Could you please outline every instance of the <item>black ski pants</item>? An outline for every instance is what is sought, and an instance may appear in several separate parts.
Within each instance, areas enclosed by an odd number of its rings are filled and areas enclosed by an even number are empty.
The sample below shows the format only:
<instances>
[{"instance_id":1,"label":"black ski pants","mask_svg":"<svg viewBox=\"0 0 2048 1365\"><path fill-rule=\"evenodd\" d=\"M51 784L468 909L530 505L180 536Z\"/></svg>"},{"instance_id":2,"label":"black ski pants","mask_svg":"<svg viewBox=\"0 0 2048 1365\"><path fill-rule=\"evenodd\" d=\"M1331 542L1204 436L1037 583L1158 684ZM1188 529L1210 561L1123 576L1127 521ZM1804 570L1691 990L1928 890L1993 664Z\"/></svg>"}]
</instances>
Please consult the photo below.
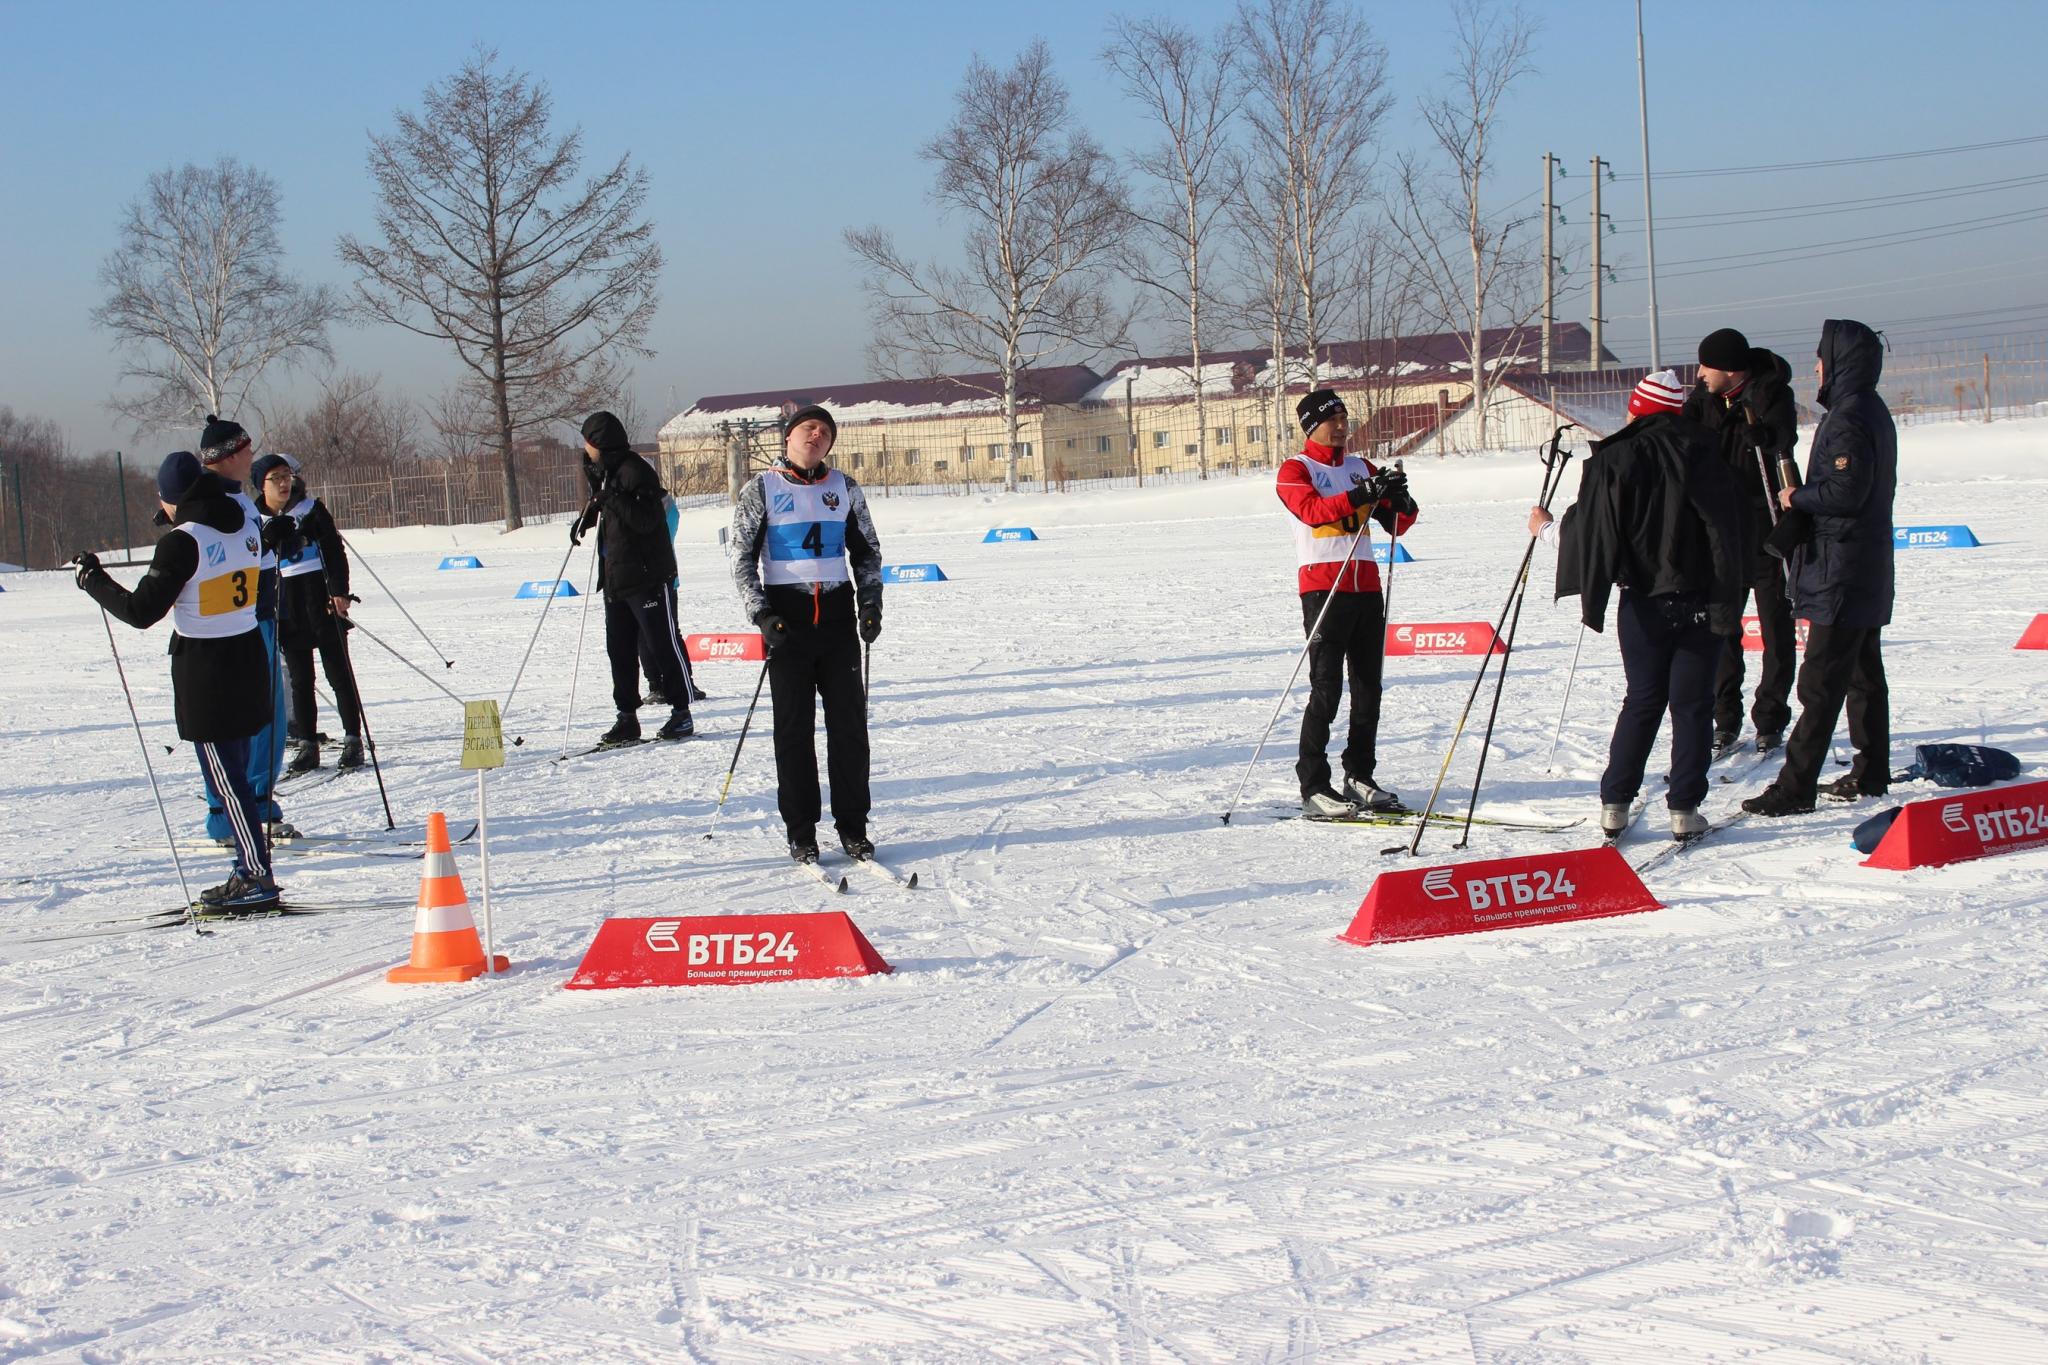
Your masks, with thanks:
<instances>
[{"instance_id":1,"label":"black ski pants","mask_svg":"<svg viewBox=\"0 0 2048 1365\"><path fill-rule=\"evenodd\" d=\"M344 733L354 738L361 735L361 703L344 638L330 626L319 633L317 644L321 667L333 696ZM285 644L282 651L288 686L289 715L287 733L290 737L311 741L317 735L317 712L313 671L314 643Z\"/></svg>"},{"instance_id":2,"label":"black ski pants","mask_svg":"<svg viewBox=\"0 0 2048 1365\"><path fill-rule=\"evenodd\" d=\"M616 710L623 717L637 714L642 651L646 650L654 667L652 677L674 707L688 708L687 670L674 622L672 601L664 584L656 584L627 593L606 593L605 608L606 645Z\"/></svg>"},{"instance_id":3,"label":"black ski pants","mask_svg":"<svg viewBox=\"0 0 2048 1365\"><path fill-rule=\"evenodd\" d=\"M865 837L870 806L869 744L861 662L861 645L852 619L814 625L787 619L788 637L774 649L768 660L779 810L791 842L813 840L822 809L814 736L818 699L822 699L826 732L827 770L835 828L843 838Z\"/></svg>"},{"instance_id":4,"label":"black ski pants","mask_svg":"<svg viewBox=\"0 0 2048 1365\"><path fill-rule=\"evenodd\" d=\"M1797 662L1797 647L1794 618L1787 593L1783 561L1760 550L1752 557L1750 589L1754 597L1763 647L1756 692L1750 715L1757 733L1784 733L1792 718L1788 700L1794 684ZM1743 688L1746 663L1742 637L1723 637L1719 668L1715 682L1714 727L1718 731L1740 732L1743 713Z\"/></svg>"},{"instance_id":5,"label":"black ski pants","mask_svg":"<svg viewBox=\"0 0 2048 1365\"><path fill-rule=\"evenodd\" d=\"M690 700L694 689L694 680L680 632L676 585L672 582L664 586L676 657L680 659L687 690L681 695L667 694L658 681L658 672L667 652L666 645L643 635L640 642L640 659L642 669L649 683L667 695L670 706L684 705Z\"/></svg>"},{"instance_id":6,"label":"black ski pants","mask_svg":"<svg viewBox=\"0 0 2048 1365\"><path fill-rule=\"evenodd\" d=\"M1648 758L1667 709L1671 720L1671 758L1666 805L1675 810L1695 810L1706 797L1712 751L1713 681L1722 643L1711 630L1704 598L1697 594L1642 594L1623 588L1616 611L1617 633L1626 679L1625 698L1610 740L1609 760L1599 786L1603 804L1629 804L1638 795Z\"/></svg>"},{"instance_id":7,"label":"black ski pants","mask_svg":"<svg viewBox=\"0 0 2048 1365\"><path fill-rule=\"evenodd\" d=\"M1787 742L1785 763L1773 785L1797 805L1812 804L1837 721L1846 705L1850 737L1855 752L1852 773L1860 790L1874 794L1888 789L1890 736L1888 687L1881 653L1880 628L1841 627L1815 623L1810 627L1803 664L1798 675L1799 718Z\"/></svg>"},{"instance_id":8,"label":"black ski pants","mask_svg":"<svg viewBox=\"0 0 2048 1365\"><path fill-rule=\"evenodd\" d=\"M1309 693L1300 733L1296 770L1301 792L1306 795L1330 786L1332 771L1326 751L1348 673L1350 683L1349 730L1340 761L1347 776L1370 780L1376 773L1376 735L1381 706L1384 641L1384 600L1379 592L1302 593L1303 630L1308 637ZM1314 626L1326 600L1332 598L1319 630Z\"/></svg>"}]
</instances>

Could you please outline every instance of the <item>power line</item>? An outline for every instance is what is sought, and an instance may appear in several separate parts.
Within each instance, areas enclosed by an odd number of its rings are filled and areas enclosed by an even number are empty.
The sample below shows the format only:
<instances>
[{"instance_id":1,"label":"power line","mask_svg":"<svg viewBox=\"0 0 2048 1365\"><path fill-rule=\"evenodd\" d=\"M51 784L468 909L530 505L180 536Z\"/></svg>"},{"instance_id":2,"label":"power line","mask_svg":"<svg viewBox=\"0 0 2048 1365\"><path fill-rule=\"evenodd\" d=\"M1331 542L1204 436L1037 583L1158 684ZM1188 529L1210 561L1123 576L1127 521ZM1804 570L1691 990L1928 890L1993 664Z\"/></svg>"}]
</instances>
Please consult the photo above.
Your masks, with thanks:
<instances>
[{"instance_id":1,"label":"power line","mask_svg":"<svg viewBox=\"0 0 2048 1365\"><path fill-rule=\"evenodd\" d=\"M1778 222L1867 211L1882 207L1895 207L1935 200L1970 197L2048 183L2048 173L1945 188L1902 192L1895 194L1819 202L1813 204L1675 215L1659 220L1660 231L1684 231L1704 228L1737 226L1760 221ZM1616 219L1618 225L1640 225L1641 219Z\"/></svg>"},{"instance_id":2,"label":"power line","mask_svg":"<svg viewBox=\"0 0 2048 1365\"><path fill-rule=\"evenodd\" d=\"M1768 250L1692 259L1674 264L1705 264L1746 260L1746 268L1803 260L1817 259L1942 238L2017 224L2048 216L2048 205L1951 224L1937 224L1926 228L1840 240L1835 243L1816 243L1781 251ZM1659 273L1661 278L1683 278L1733 268L1726 265L1713 269ZM1639 282L1642 275L1624 277L1623 282Z\"/></svg>"},{"instance_id":3,"label":"power line","mask_svg":"<svg viewBox=\"0 0 2048 1365\"><path fill-rule=\"evenodd\" d=\"M1796 162L1678 171L1655 172L1655 179L1664 180L1782 172L1879 163L1960 154L2048 142L2048 134L1904 152ZM1617 173L1616 178L1625 180L1642 179L1641 173Z\"/></svg>"}]
</instances>

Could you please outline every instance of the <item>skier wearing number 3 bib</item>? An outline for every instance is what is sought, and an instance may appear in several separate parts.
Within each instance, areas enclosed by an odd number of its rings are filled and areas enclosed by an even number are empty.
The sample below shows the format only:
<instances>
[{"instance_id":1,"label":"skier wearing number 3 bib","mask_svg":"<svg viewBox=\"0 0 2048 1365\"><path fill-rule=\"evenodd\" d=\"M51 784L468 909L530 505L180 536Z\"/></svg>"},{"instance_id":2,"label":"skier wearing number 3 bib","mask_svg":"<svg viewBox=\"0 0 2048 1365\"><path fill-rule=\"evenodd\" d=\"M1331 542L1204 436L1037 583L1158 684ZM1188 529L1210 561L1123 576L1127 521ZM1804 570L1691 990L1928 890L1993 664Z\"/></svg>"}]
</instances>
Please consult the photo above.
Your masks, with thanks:
<instances>
[{"instance_id":1,"label":"skier wearing number 3 bib","mask_svg":"<svg viewBox=\"0 0 2048 1365\"><path fill-rule=\"evenodd\" d=\"M869 757L861 646L879 637L881 626L881 550L864 494L854 479L824 463L836 438L836 421L823 407L801 407L784 422L784 455L745 487L734 510L734 573L742 608L761 630L768 652L779 807L794 860L817 862L816 827L822 812L814 738L816 699L823 699L832 812L842 849L855 860L874 857L866 826L870 807Z\"/></svg>"},{"instance_id":2,"label":"skier wearing number 3 bib","mask_svg":"<svg viewBox=\"0 0 2048 1365\"><path fill-rule=\"evenodd\" d=\"M1308 647L1309 695L1303 718L1296 769L1305 813L1311 817L1340 818L1356 810L1398 810L1399 797L1376 784L1376 736L1382 689L1384 601L1369 532L1358 534L1369 516L1393 535L1405 534L1419 512L1400 469L1378 470L1361 456L1344 453L1349 415L1339 395L1321 388L1303 398L1296 408L1306 439L1304 451L1280 463L1275 490L1295 522L1299 590L1305 630L1315 630ZM1348 669L1351 687L1349 731L1343 754L1344 784L1333 791L1326 750Z\"/></svg>"}]
</instances>

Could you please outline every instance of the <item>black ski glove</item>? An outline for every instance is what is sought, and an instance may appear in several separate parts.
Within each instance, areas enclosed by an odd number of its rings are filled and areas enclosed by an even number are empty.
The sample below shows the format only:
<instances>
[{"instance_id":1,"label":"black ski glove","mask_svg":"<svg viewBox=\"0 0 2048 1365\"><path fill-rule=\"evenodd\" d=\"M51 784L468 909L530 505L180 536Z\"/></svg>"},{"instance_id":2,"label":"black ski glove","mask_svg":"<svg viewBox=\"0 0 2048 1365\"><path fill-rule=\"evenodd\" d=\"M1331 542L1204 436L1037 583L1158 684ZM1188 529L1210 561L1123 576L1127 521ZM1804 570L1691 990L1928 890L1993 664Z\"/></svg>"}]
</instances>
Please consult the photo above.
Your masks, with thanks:
<instances>
[{"instance_id":1,"label":"black ski glove","mask_svg":"<svg viewBox=\"0 0 2048 1365\"><path fill-rule=\"evenodd\" d=\"M102 570L97 556L92 552L81 552L75 556L72 562L76 567L75 581L81 589L86 588L88 580L95 574Z\"/></svg>"},{"instance_id":2,"label":"black ski glove","mask_svg":"<svg viewBox=\"0 0 2048 1365\"><path fill-rule=\"evenodd\" d=\"M1379 471L1351 489L1347 497L1354 508L1375 506L1382 501L1398 497L1406 498L1407 485L1405 473L1399 469L1387 469Z\"/></svg>"},{"instance_id":3,"label":"black ski glove","mask_svg":"<svg viewBox=\"0 0 2048 1365\"><path fill-rule=\"evenodd\" d=\"M862 611L859 618L858 632L863 643L872 644L881 632L881 613L879 607L869 607Z\"/></svg>"},{"instance_id":4,"label":"black ski glove","mask_svg":"<svg viewBox=\"0 0 2048 1365\"><path fill-rule=\"evenodd\" d=\"M570 542L573 548L580 545L580 540L596 522L600 512L601 500L594 497L584 510L570 524Z\"/></svg>"},{"instance_id":5,"label":"black ski glove","mask_svg":"<svg viewBox=\"0 0 2048 1365\"><path fill-rule=\"evenodd\" d=\"M771 656L778 646L788 640L788 627L780 616L769 610L764 610L755 616L754 620L762 635L766 650Z\"/></svg>"},{"instance_id":6,"label":"black ski glove","mask_svg":"<svg viewBox=\"0 0 2048 1365\"><path fill-rule=\"evenodd\" d=\"M264 549L273 553L289 555L298 548L299 537L297 524L293 518L279 514L266 520L262 528L260 540Z\"/></svg>"}]
</instances>

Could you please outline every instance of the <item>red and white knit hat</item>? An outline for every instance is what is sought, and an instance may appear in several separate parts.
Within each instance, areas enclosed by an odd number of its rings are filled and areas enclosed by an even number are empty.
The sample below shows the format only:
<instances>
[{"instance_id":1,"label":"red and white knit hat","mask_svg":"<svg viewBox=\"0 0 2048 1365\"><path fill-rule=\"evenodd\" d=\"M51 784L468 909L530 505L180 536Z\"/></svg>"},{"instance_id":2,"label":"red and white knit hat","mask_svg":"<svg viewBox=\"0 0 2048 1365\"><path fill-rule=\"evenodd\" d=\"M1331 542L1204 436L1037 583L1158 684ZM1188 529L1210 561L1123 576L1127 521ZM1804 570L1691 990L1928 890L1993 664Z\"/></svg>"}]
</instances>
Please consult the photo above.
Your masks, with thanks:
<instances>
[{"instance_id":1,"label":"red and white knit hat","mask_svg":"<svg viewBox=\"0 0 2048 1365\"><path fill-rule=\"evenodd\" d=\"M1632 419L1657 412L1676 412L1681 410L1685 402L1686 392L1676 372L1668 368L1648 374L1636 386L1629 397L1627 409Z\"/></svg>"}]
</instances>

